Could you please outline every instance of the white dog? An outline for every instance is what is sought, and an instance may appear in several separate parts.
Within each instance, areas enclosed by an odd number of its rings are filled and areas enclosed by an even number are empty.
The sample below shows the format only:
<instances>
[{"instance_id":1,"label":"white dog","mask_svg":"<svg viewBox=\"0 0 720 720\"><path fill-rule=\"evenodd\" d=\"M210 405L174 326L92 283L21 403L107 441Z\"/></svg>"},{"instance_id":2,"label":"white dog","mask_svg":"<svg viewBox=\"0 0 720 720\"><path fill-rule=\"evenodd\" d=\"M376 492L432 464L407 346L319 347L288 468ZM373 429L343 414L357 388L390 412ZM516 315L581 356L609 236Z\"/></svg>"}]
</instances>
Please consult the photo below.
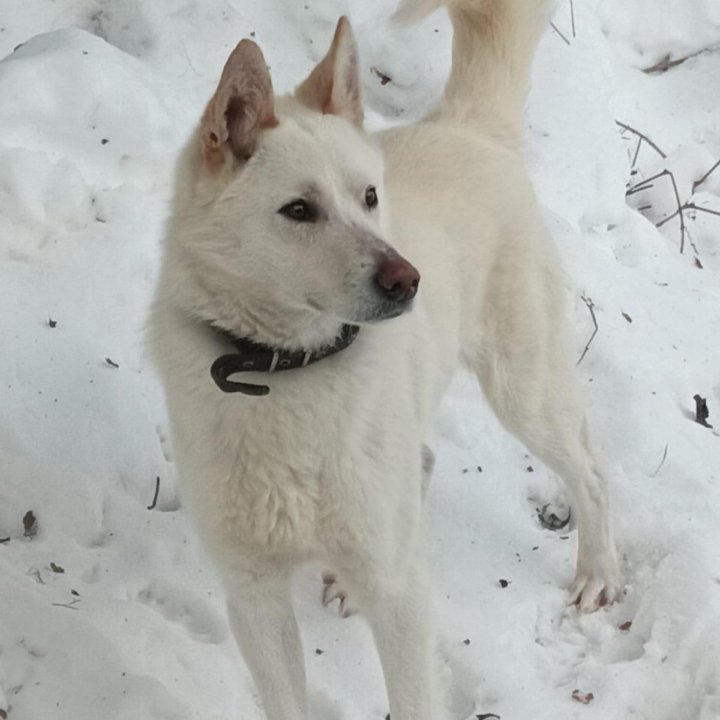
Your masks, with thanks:
<instances>
[{"instance_id":1,"label":"white dog","mask_svg":"<svg viewBox=\"0 0 720 720\"><path fill-rule=\"evenodd\" d=\"M522 114L533 53L548 19L548 0L448 0L455 31L452 73L440 106L424 122L368 136L364 132L356 49L348 20L340 19L329 53L290 97L274 97L268 68L257 45L245 39L231 52L218 86L180 160L160 282L151 321L153 347L166 390L178 470L184 498L224 578L232 629L256 682L269 720L307 719L303 655L289 592L293 570L310 559L328 568L329 597L346 591L369 620L382 662L393 720L438 720L446 716L437 677L426 574L419 549L423 474L432 464L428 444L435 407L460 362L476 373L487 400L505 426L565 481L571 492L579 529L577 576L571 598L585 612L615 599L620 585L604 478L592 451L567 345L559 258L544 228L521 158ZM408 0L400 13L418 17L445 2Z\"/></svg>"}]
</instances>

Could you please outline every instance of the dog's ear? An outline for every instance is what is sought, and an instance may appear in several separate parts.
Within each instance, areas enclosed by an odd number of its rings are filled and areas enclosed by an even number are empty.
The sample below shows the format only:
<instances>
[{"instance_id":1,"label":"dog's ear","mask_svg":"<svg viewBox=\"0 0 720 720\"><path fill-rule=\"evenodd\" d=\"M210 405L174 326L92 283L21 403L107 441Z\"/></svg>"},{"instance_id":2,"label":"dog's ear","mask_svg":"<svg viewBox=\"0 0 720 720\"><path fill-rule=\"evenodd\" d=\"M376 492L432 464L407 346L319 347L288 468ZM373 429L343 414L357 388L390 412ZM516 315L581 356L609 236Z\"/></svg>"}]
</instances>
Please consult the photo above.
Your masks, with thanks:
<instances>
[{"instance_id":1,"label":"dog's ear","mask_svg":"<svg viewBox=\"0 0 720 720\"><path fill-rule=\"evenodd\" d=\"M347 18L343 16L339 19L330 49L321 62L316 66L308 77L296 90L296 97L304 104L325 114L334 114L345 118L360 128L363 122L363 115L361 91L358 69L358 61L357 50L351 26Z\"/></svg>"},{"instance_id":2,"label":"dog's ear","mask_svg":"<svg viewBox=\"0 0 720 720\"><path fill-rule=\"evenodd\" d=\"M250 157L257 137L261 130L276 126L278 122L274 112L274 97L269 70L259 47L252 41L244 39L235 48L225 64L217 90L208 104L202 119L200 129L206 162L210 169L217 171L222 167L227 157L232 156L242 160Z\"/></svg>"}]
</instances>

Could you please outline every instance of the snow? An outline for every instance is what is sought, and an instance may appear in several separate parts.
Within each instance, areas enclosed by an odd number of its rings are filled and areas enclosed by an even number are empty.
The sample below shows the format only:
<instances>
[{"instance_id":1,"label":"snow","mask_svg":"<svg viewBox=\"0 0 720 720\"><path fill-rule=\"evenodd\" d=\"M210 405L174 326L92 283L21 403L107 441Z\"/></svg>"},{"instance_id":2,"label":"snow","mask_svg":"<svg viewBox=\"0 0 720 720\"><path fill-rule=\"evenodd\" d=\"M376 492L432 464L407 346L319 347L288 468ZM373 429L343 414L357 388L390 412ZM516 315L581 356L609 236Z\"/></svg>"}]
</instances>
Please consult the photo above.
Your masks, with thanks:
<instances>
[{"instance_id":1,"label":"snow","mask_svg":"<svg viewBox=\"0 0 720 720\"><path fill-rule=\"evenodd\" d=\"M219 580L191 530L174 487L172 456L158 383L147 360L141 330L155 275L174 157L201 112L229 50L239 38L253 34L271 64L276 91L289 91L325 50L337 15L350 13L358 34L370 126L377 127L418 117L440 92L449 61L450 27L441 14L408 31L389 23L393 0L138 2L134 0L4 0L0 25L0 258L0 458L0 540L0 619L0 705L12 720L70 717L81 720L262 718L255 692L228 630ZM565 259L579 357L594 327L582 295L593 300L599 331L578 370L586 386L591 424L612 483L616 526L626 584L624 601L589 617L564 607L573 570L575 533L542 529L535 508L563 500L550 473L498 426L469 376L459 375L442 408L437 466L428 501L427 536L434 569L439 636L454 719L492 712L504 719L717 720L720 716L720 441L717 431L694 422L694 394L707 398L712 424L720 406L720 216L686 209L687 237L681 255L679 218L655 228L677 205L668 176L626 199L624 190L668 167L674 174L682 203L690 198L693 184L720 158L720 50L705 51L660 75L640 72L668 55L679 58L720 43L720 8L715 0L636 2L590 0L575 4L575 38L567 3L561 2L554 22L570 43L549 29L540 47L529 104L528 158L547 220ZM342 620L320 604L319 568L307 568L298 577L296 601L306 648L312 716L321 720L383 718L387 710L380 669L363 619ZM720 212L720 169L698 189L694 203ZM616 119L650 136L667 158L643 144L631 175L637 139L614 124ZM37 535L23 537L23 517L31 509L37 518ZM595 696L587 706L570 699L574 689ZM156 507L150 511L157 477L161 479ZM385 86L371 67L392 78Z\"/></svg>"}]
</instances>

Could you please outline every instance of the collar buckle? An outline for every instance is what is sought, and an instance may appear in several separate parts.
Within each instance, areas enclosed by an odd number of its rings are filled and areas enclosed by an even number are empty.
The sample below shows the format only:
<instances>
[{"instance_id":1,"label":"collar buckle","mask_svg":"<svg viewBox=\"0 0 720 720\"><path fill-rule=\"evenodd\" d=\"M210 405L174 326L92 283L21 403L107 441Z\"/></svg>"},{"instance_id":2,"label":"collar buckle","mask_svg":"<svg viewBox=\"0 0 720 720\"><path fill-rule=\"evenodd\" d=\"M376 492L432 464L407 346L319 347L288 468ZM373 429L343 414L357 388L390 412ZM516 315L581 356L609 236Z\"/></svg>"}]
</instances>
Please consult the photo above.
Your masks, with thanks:
<instances>
[{"instance_id":1,"label":"collar buckle","mask_svg":"<svg viewBox=\"0 0 720 720\"><path fill-rule=\"evenodd\" d=\"M356 339L360 329L357 325L344 324L340 334L333 344L315 352L299 350L295 352L280 350L243 338L238 338L225 331L221 331L230 341L238 352L222 355L215 360L210 369L211 377L219 388L225 393L241 393L254 396L263 396L269 394L270 390L269 386L228 380L232 374L243 372L262 372L273 373L307 366L346 348Z\"/></svg>"}]
</instances>

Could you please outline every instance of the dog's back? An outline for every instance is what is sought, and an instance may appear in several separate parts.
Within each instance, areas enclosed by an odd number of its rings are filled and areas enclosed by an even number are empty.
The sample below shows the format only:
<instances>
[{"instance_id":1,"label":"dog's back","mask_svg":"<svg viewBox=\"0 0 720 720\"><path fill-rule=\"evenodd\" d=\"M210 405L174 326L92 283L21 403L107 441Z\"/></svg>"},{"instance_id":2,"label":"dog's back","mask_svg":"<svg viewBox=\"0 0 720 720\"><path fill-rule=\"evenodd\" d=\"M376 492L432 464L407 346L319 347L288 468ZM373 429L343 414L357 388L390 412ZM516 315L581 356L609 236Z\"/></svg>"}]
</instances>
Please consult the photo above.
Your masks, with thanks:
<instances>
[{"instance_id":1,"label":"dog's back","mask_svg":"<svg viewBox=\"0 0 720 720\"><path fill-rule=\"evenodd\" d=\"M449 317L443 300L459 288L460 306L457 322L462 360L477 375L485 396L501 422L566 483L572 495L579 531L578 564L572 599L586 612L619 597L619 573L608 507L608 492L603 474L594 454L585 418L584 404L569 354L564 286L560 258L544 226L522 159L523 112L532 57L555 2L548 0L409 0L400 9L400 17L418 17L440 5L447 5L454 26L453 65L443 99L426 120L413 127L388 132L383 141L389 161L389 185L398 199L396 237L413 248L400 247L424 266L437 276L425 276L424 301L436 326L443 326Z\"/></svg>"},{"instance_id":2,"label":"dog's back","mask_svg":"<svg viewBox=\"0 0 720 720\"><path fill-rule=\"evenodd\" d=\"M426 269L420 301L436 319L438 329L455 324L463 360L475 371L481 359L505 355L513 346L522 348L521 336L535 337L537 329L556 335L556 361L564 354L562 279L558 256L540 221L535 196L525 171L523 153L523 115L533 55L553 4L552 0L405 0L397 14L398 20L412 20L446 4L454 27L452 68L443 98L425 120L413 126L393 129L382 134L387 163L387 182L393 197L394 238L398 248ZM456 295L460 302L455 310L449 297ZM497 378L502 372L502 366L491 371ZM509 293L515 301L506 302Z\"/></svg>"}]
</instances>

